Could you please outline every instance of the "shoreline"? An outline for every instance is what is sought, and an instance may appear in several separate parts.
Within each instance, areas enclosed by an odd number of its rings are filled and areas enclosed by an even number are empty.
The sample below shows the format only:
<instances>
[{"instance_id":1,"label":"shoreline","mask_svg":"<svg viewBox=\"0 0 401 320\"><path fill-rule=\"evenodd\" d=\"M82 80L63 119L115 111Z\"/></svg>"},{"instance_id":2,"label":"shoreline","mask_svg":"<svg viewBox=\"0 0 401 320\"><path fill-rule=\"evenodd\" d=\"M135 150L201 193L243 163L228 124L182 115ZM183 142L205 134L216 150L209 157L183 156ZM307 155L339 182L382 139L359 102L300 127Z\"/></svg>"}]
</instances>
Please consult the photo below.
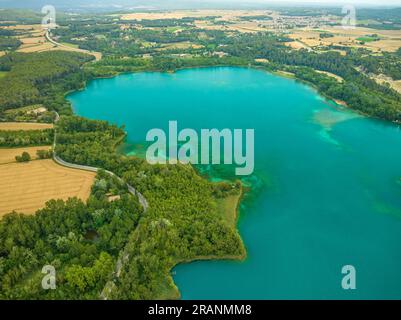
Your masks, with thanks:
<instances>
[{"instance_id":1,"label":"shoreline","mask_svg":"<svg viewBox=\"0 0 401 320\"><path fill-rule=\"evenodd\" d=\"M332 98L326 96L317 89L314 85L287 73L280 70L276 71L268 70L262 66L250 65L213 65L211 66L195 66L178 68L174 70L167 71L155 70L147 70L118 72L109 76L95 77L86 80L81 88L66 93L65 97L76 92L85 90L90 81L104 79L111 79L121 75L141 73L145 72L152 73L161 73L172 74L184 70L214 68L222 68L226 67L233 68L241 68L252 69L266 72L272 75L291 80L300 81L315 90L321 96L340 105L339 103ZM237 227L240 216L240 206L245 194L243 183L241 182L240 194L237 199L235 209L233 213L235 224L233 227L238 234L241 242L241 249L242 253L238 255L229 255L217 256L213 255L207 256L199 256L191 258L191 259L177 260L169 270L169 275L171 278L172 289L176 291L171 297L173 299L181 299L181 294L179 289L175 283L172 274L173 269L182 264L188 264L200 261L224 261L224 260L228 261L239 262L244 261L247 257L247 251L242 237ZM117 147L123 143L127 135L125 135L115 143L115 152L117 152ZM201 175L199 171L193 168L199 176L210 181L210 179ZM76 113L71 103L71 108L74 115ZM126 157L126 153L120 152L123 153ZM176 293L178 293L178 298L176 294Z\"/></svg>"},{"instance_id":2,"label":"shoreline","mask_svg":"<svg viewBox=\"0 0 401 320\"><path fill-rule=\"evenodd\" d=\"M171 295L170 298L175 299L181 299L181 294L179 289L175 283L172 273L173 269L182 264L188 264L200 261L207 261L218 260L222 261L227 260L238 262L244 261L247 257L247 252L242 238L237 227L238 220L240 216L239 208L244 196L243 184L241 182L241 192L236 204L236 208L234 213L235 217L235 230L239 235L242 247L241 249L242 253L237 255L229 255L217 256L213 255L207 256L199 256L188 259L179 260L175 261L169 270L169 277L172 282L171 285L171 289L175 291L174 294L171 290ZM284 78L289 78L274 72L275 71L268 70L254 66L244 66L216 65L214 66L203 66L180 68L170 72L165 72L156 70L120 72L106 77L94 77L85 82L85 84L83 88L73 91L80 91L84 90L88 83L92 80L113 78L123 74L139 73L144 72L155 73L175 73L181 70L193 69L216 68L228 67L239 68L245 68L263 71ZM321 96L331 101L340 106L348 107L345 102L333 99L320 92L314 85L306 81L293 77L292 79L303 83L317 92ZM356 110L350 108L354 112L360 113ZM176 297L178 292L178 298ZM370 118L374 117L368 116ZM198 174L200 173L196 170Z\"/></svg>"},{"instance_id":3,"label":"shoreline","mask_svg":"<svg viewBox=\"0 0 401 320\"><path fill-rule=\"evenodd\" d=\"M179 289L175 283L174 278L172 274L173 269L180 265L185 264L189 264L202 261L230 261L239 263L245 261L248 255L243 239L240 234L238 228L238 220L240 216L240 205L245 195L244 187L242 181L241 184L240 193L237 197L236 205L233 213L232 214L234 218L235 224L233 227L238 234L241 242L241 248L242 254L236 255L227 255L219 256L215 255L201 256L197 256L193 258L189 259L185 259L177 261L170 269L170 276L174 285L173 289L178 293L178 299L182 299L181 293Z\"/></svg>"},{"instance_id":4,"label":"shoreline","mask_svg":"<svg viewBox=\"0 0 401 320\"><path fill-rule=\"evenodd\" d=\"M175 283L172 273L173 269L182 264L188 264L193 263L199 261L224 261L243 262L247 257L247 251L242 237L237 227L238 222L240 215L240 208L241 202L245 195L245 190L242 181L240 181L240 192L236 197L236 201L235 208L231 214L233 217L234 225L229 227L232 227L237 234L240 240L240 248L242 253L238 255L227 255L219 256L215 255L201 256L197 256L191 259L187 259L177 260L169 270L168 280L171 284L171 289L175 291L174 293L172 292L171 296L165 298L162 300L181 300L181 293L179 289ZM118 152L118 147L123 144L124 140L128 136L126 132L126 134L118 139L114 145L115 152ZM202 176L196 168L190 164L190 166L196 173L200 178L205 179L211 183L214 183L209 178ZM121 150L120 154L124 156L128 156L123 152ZM217 203L218 199L215 199L216 203Z\"/></svg>"},{"instance_id":5,"label":"shoreline","mask_svg":"<svg viewBox=\"0 0 401 320\"><path fill-rule=\"evenodd\" d=\"M71 90L65 93L64 98L71 94L85 90L89 82L91 81L103 79L111 79L121 75L129 74L144 73L156 73L173 74L179 71L186 70L194 69L217 68L229 67L232 68L244 68L258 70L266 72L272 75L280 77L285 79L298 81L305 84L315 90L317 94L321 95L323 97L327 100L331 101L338 105L349 109L365 117L400 125L400 122L387 120L364 113L362 111L354 109L348 105L345 101L334 98L320 91L314 84L303 79L297 78L295 74L282 70L270 70L264 66L256 65L251 63L246 65L232 65L228 64L212 65L204 65L185 67L181 67L166 71L154 69L149 69L133 71L123 71L108 75L91 77L87 80L85 80L84 85L80 88L75 90ZM71 104L71 108L74 114L75 113L73 109ZM89 63L95 63L97 62L90 61Z\"/></svg>"}]
</instances>

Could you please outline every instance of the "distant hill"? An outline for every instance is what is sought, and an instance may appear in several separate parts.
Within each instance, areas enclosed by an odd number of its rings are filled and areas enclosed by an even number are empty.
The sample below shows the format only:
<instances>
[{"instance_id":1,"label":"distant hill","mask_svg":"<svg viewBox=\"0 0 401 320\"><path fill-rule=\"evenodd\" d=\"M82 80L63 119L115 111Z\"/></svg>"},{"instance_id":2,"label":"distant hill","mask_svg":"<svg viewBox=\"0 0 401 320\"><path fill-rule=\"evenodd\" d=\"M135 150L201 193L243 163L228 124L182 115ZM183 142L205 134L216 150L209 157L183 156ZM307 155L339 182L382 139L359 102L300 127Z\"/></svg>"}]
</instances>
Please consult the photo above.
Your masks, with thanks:
<instances>
[{"instance_id":1,"label":"distant hill","mask_svg":"<svg viewBox=\"0 0 401 320\"><path fill-rule=\"evenodd\" d=\"M290 7L294 8L299 7L341 7L337 0L317 2L309 2L306 0L302 4L301 0L285 0L281 1L275 0L271 1L259 0L54 0L50 1L46 0L0 0L0 8L18 8L38 10L44 6L50 4L63 11L90 11L94 12L126 10L158 10L181 9L236 9L234 8L243 9L247 8L252 9L262 9L282 7ZM382 6L395 6L398 0L385 0L375 5ZM375 4L373 0L357 0L353 3L365 3L369 5Z\"/></svg>"}]
</instances>

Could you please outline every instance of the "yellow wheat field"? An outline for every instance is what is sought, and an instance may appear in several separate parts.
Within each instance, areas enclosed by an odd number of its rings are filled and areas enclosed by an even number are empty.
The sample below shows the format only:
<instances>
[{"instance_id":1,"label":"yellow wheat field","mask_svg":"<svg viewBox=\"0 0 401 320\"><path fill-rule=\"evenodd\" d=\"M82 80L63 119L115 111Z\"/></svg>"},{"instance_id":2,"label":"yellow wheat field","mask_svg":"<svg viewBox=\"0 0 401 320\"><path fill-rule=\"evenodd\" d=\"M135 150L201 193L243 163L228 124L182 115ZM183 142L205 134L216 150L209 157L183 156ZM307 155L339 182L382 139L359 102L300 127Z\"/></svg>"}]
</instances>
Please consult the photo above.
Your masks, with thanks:
<instances>
[{"instance_id":1,"label":"yellow wheat field","mask_svg":"<svg viewBox=\"0 0 401 320\"><path fill-rule=\"evenodd\" d=\"M198 10L181 10L158 12L141 12L125 14L120 17L121 20L146 20L169 19L181 19L186 17L199 18L199 20L195 20L195 27L210 30L215 30L236 31L248 33L261 31L265 31L266 29L260 26L260 22L250 21L241 21L240 17L264 15L271 15L273 11L265 10L211 10L202 9ZM201 20L201 18L210 17L212 16L217 17L216 21L226 21L235 22L234 24L224 25L216 25L207 21Z\"/></svg>"},{"instance_id":2,"label":"yellow wheat field","mask_svg":"<svg viewBox=\"0 0 401 320\"><path fill-rule=\"evenodd\" d=\"M3 148L5 149L0 148L0 164L3 164L16 162L15 158L16 156L20 156L23 152L27 152L31 155L31 159L37 159L37 158L36 154L38 150L48 150L52 147L48 146L36 146L34 147L10 148Z\"/></svg>"},{"instance_id":3,"label":"yellow wheat field","mask_svg":"<svg viewBox=\"0 0 401 320\"><path fill-rule=\"evenodd\" d=\"M6 131L27 130L39 130L50 129L54 127L53 124L42 123L38 123L18 122L0 122L0 131Z\"/></svg>"},{"instance_id":4,"label":"yellow wheat field","mask_svg":"<svg viewBox=\"0 0 401 320\"><path fill-rule=\"evenodd\" d=\"M52 160L38 160L25 163L13 163L0 165L0 217L14 210L18 212L29 214L33 214L39 209L44 207L46 202L52 199L61 199L66 200L71 197L77 197L85 201L89 197L91 187L95 177L95 173L63 167L57 164Z\"/></svg>"},{"instance_id":5,"label":"yellow wheat field","mask_svg":"<svg viewBox=\"0 0 401 320\"><path fill-rule=\"evenodd\" d=\"M216 10L201 9L197 10L178 10L159 12L141 12L125 14L121 16L121 20L146 20L169 19L181 19L185 17L201 18L211 16L216 16L220 17L220 20L224 20L228 21L235 20L242 16L246 16L263 15L263 14L270 15L273 11L265 10L226 10L224 9L220 10Z\"/></svg>"}]
</instances>

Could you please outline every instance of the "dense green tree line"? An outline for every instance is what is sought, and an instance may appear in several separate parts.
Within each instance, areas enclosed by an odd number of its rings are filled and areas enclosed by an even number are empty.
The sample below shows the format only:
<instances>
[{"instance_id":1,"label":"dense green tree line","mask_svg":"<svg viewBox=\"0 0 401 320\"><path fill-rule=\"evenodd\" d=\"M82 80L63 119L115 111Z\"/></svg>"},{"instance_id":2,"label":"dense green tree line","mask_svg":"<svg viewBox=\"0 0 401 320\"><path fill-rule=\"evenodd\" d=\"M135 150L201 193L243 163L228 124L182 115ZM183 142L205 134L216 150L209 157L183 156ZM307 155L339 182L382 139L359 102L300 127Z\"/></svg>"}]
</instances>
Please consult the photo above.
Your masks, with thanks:
<instances>
[{"instance_id":1,"label":"dense green tree line","mask_svg":"<svg viewBox=\"0 0 401 320\"><path fill-rule=\"evenodd\" d=\"M6 36L8 37L16 35L18 33L14 30L4 29L0 29L0 36Z\"/></svg>"},{"instance_id":2,"label":"dense green tree line","mask_svg":"<svg viewBox=\"0 0 401 320\"><path fill-rule=\"evenodd\" d=\"M54 129L46 129L44 130L29 130L7 131L0 131L0 147L14 147L50 145L53 143L54 135Z\"/></svg>"},{"instance_id":3,"label":"dense green tree line","mask_svg":"<svg viewBox=\"0 0 401 320\"><path fill-rule=\"evenodd\" d=\"M394 121L401 121L401 112L400 103L396 100L390 99L384 94L378 93L374 94L369 89L351 82L345 82L341 83L329 76L316 72L314 69L306 67L287 67L286 70L294 73L296 77L309 83L316 87L320 92L328 97L340 100L346 102L349 107L367 114L383 119Z\"/></svg>"},{"instance_id":4,"label":"dense green tree line","mask_svg":"<svg viewBox=\"0 0 401 320\"><path fill-rule=\"evenodd\" d=\"M103 59L100 61L92 64L85 68L92 77L105 76L110 76L118 74L120 72L136 72L147 71L170 72L185 68L207 67L218 66L246 66L250 63L247 59L236 57L201 57L203 56L183 58L173 57L162 57L156 57L152 59L132 58L128 59L108 58Z\"/></svg>"},{"instance_id":5,"label":"dense green tree line","mask_svg":"<svg viewBox=\"0 0 401 320\"><path fill-rule=\"evenodd\" d=\"M34 104L42 104L50 110L57 110L61 111L69 107L64 98L65 91L78 89L84 82L86 78L80 68L84 63L94 59L91 56L79 53L60 51L51 51L53 52L34 53L30 54L16 53L9 54L0 58L0 71L8 71L6 75L0 79L0 111L24 106Z\"/></svg>"},{"instance_id":6,"label":"dense green tree line","mask_svg":"<svg viewBox=\"0 0 401 320\"><path fill-rule=\"evenodd\" d=\"M1 36L0 34L0 51L12 51L18 48L22 43L20 40L10 37L6 36Z\"/></svg>"}]
</instances>

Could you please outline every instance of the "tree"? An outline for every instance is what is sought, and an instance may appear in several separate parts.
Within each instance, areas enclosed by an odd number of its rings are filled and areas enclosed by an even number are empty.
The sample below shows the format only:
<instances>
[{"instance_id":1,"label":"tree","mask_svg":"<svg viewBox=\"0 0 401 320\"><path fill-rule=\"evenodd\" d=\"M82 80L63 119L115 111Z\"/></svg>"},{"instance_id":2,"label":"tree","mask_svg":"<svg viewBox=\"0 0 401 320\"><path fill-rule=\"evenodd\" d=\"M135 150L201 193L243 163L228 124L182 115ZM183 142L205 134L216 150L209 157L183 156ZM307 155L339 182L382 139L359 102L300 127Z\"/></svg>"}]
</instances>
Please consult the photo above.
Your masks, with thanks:
<instances>
[{"instance_id":1,"label":"tree","mask_svg":"<svg viewBox=\"0 0 401 320\"><path fill-rule=\"evenodd\" d=\"M16 156L15 158L17 162L29 162L31 159L31 157L29 153L27 152L23 152L21 156Z\"/></svg>"},{"instance_id":2,"label":"tree","mask_svg":"<svg viewBox=\"0 0 401 320\"><path fill-rule=\"evenodd\" d=\"M48 159L52 157L52 151L50 150L37 150L37 157L40 159Z\"/></svg>"}]
</instances>

